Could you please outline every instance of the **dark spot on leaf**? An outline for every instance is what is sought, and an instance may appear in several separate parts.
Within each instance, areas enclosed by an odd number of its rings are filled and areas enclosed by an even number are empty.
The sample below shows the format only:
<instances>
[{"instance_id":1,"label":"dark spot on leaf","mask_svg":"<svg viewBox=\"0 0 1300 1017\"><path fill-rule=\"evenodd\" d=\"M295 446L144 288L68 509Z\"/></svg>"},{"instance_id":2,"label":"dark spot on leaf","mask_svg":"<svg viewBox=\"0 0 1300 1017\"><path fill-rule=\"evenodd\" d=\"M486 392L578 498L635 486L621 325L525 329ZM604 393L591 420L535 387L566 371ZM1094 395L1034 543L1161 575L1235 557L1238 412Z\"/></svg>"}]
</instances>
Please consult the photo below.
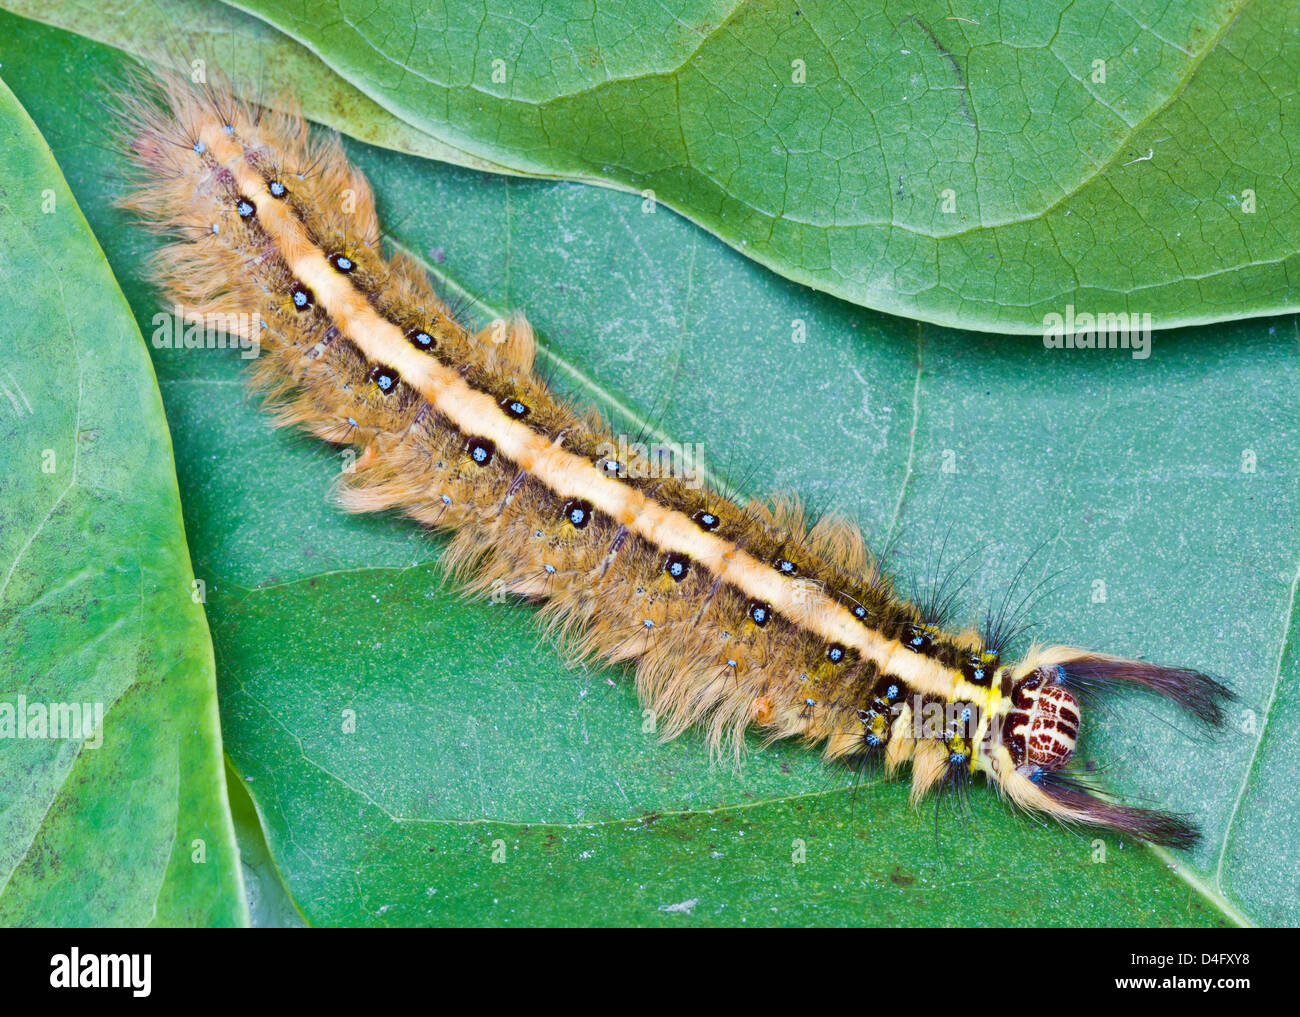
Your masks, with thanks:
<instances>
[{"instance_id":1,"label":"dark spot on leaf","mask_svg":"<svg viewBox=\"0 0 1300 1017\"><path fill-rule=\"evenodd\" d=\"M902 887L907 887L912 885L916 882L915 878L903 872L900 866L895 865L889 874L890 880L896 885Z\"/></svg>"}]
</instances>

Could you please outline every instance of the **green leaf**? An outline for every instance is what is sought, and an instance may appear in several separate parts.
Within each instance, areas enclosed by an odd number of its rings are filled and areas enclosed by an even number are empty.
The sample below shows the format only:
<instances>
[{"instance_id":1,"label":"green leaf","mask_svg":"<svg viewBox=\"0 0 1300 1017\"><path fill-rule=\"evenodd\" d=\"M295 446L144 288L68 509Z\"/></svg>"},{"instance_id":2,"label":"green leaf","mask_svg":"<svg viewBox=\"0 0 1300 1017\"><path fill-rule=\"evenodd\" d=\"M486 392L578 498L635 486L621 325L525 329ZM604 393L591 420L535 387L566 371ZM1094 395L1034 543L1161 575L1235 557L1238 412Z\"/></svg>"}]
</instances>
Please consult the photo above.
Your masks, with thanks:
<instances>
[{"instance_id":1,"label":"green leaf","mask_svg":"<svg viewBox=\"0 0 1300 1017\"><path fill-rule=\"evenodd\" d=\"M166 422L141 337L102 253L39 132L6 85L0 81L0 434L0 826L0 925L229 925L247 921L223 776L212 653L202 607L195 601ZM42 721L57 711L69 718L58 730Z\"/></svg>"},{"instance_id":2,"label":"green leaf","mask_svg":"<svg viewBox=\"0 0 1300 1017\"><path fill-rule=\"evenodd\" d=\"M262 821L240 775L232 767L226 766L230 806L240 853L251 925L255 927L302 927L305 923L283 883L283 878L266 841Z\"/></svg>"},{"instance_id":3,"label":"green leaf","mask_svg":"<svg viewBox=\"0 0 1300 1017\"><path fill-rule=\"evenodd\" d=\"M679 441L703 441L708 461L753 492L782 487L848 511L881 547L896 533L903 577L924 575L927 552L980 550L970 605L995 597L1030 555L1032 578L1064 569L1032 609L1042 635L1225 674L1242 699L1228 729L1213 737L1162 701L1120 696L1088 716L1081 755L1130 799L1193 813L1207 832L1203 847L1185 856L1039 824L1010 813L983 784L972 788L967 805L909 810L903 784L828 769L796 744L753 751L740 770L712 764L698 735L661 746L649 732L624 671L567 667L523 605L466 602L440 580L437 544L398 518L342 516L327 501L343 460L336 450L269 425L242 393L243 365L218 351L155 350L198 576L207 579L227 749L265 825L267 845L298 910L313 924L521 923L1086 925L1296 923L1295 702L1296 465L1300 448L1296 320L1260 321L1154 335L1149 360L1122 351L1050 350L1039 341L956 332L872 313L780 279L640 197L566 184L493 177L354 144L397 241L425 260L440 286L482 319L521 306L544 337L543 363L559 387L602 405L629 435L645 421ZM123 169L81 112L86 67L112 75L121 61L103 47L0 16L0 61L50 140L143 323L157 310L143 261L153 244L107 205Z\"/></svg>"},{"instance_id":4,"label":"green leaf","mask_svg":"<svg viewBox=\"0 0 1300 1017\"><path fill-rule=\"evenodd\" d=\"M873 308L960 328L1041 334L1045 315L1066 311L1152 313L1157 329L1296 309L1300 168L1294 82L1300 63L1300 3L1221 0L1046 3L1017 0L956 17L948 0L845 4L842 0L794 0L757 4L710 0L648 5L641 0L498 0L456 5L342 0L306 6L298 0L240 0L236 3L301 41L381 106L430 135L506 167L648 191L746 255L794 280Z\"/></svg>"},{"instance_id":5,"label":"green leaf","mask_svg":"<svg viewBox=\"0 0 1300 1017\"><path fill-rule=\"evenodd\" d=\"M475 168L509 173L508 169L430 136L398 119L332 72L307 49L250 16L210 0L151 0L146 4L130 2L117 6L83 0L2 0L0 7L25 17L51 24L132 53L149 67L176 70L186 75L222 75L237 81L259 83L268 102L282 107L292 98L306 117L369 143Z\"/></svg>"},{"instance_id":6,"label":"green leaf","mask_svg":"<svg viewBox=\"0 0 1300 1017\"><path fill-rule=\"evenodd\" d=\"M1041 334L1046 316L1067 312L1151 314L1157 329L1293 310L1300 215L1292 84L1300 58L1297 1L1244 5L1226 0L1139 0L1120 9L1105 0L1079 0L1055 10L1037 0L1001 4L996 14L953 15L945 1L847 6L838 0L741 5L713 0L648 7L639 0L416 6L394 2L302 4L295 0L252 0L237 4L304 43L356 87L344 85L311 52L238 11L203 0L161 0L115 7L78 0L3 0L1 5L175 67L203 58L245 80L273 82L299 96L309 116L371 143L479 168L592 181L654 195L745 254L785 276L866 306L960 328Z\"/></svg>"}]
</instances>

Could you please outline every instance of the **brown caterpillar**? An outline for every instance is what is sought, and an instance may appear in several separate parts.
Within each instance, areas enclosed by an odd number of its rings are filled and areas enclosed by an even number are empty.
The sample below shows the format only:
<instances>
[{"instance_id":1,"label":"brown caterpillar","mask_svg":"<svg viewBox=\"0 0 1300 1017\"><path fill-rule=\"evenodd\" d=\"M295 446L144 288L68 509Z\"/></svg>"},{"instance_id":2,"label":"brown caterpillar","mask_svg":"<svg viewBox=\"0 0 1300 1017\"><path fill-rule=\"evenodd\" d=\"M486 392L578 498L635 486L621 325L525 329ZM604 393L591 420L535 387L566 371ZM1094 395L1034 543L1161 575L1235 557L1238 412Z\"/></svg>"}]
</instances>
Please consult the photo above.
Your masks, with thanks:
<instances>
[{"instance_id":1,"label":"brown caterpillar","mask_svg":"<svg viewBox=\"0 0 1300 1017\"><path fill-rule=\"evenodd\" d=\"M301 116L243 102L230 89L171 78L121 97L125 142L142 173L138 188L123 203L154 231L179 237L158 252L162 286L191 321L221 316L261 345L253 380L276 410L275 420L362 451L339 496L350 512L397 509L429 527L454 532L445 560L470 591L505 590L540 603L543 617L577 657L634 663L639 692L668 738L699 725L717 750L728 744L738 752L750 726L772 740L796 736L823 745L828 759L878 755L890 773L910 761L914 801L948 778L984 773L1015 805L1068 822L1109 827L1155 843L1186 847L1197 839L1194 826L1173 814L1119 805L1085 786L1067 770L1082 722L1081 695L1129 683L1170 697L1210 724L1219 724L1231 692L1206 675L1059 646L1034 648L1018 662L1004 661L1004 632L945 630L941 609L920 607L898 596L853 524L831 516L810 526L796 501L738 504L719 493L659 475L644 462L610 458L618 443L600 419L558 400L532 370L532 330L519 318L499 335L470 333L437 297L412 259L382 256L372 192L334 140L313 139Z\"/></svg>"}]
</instances>

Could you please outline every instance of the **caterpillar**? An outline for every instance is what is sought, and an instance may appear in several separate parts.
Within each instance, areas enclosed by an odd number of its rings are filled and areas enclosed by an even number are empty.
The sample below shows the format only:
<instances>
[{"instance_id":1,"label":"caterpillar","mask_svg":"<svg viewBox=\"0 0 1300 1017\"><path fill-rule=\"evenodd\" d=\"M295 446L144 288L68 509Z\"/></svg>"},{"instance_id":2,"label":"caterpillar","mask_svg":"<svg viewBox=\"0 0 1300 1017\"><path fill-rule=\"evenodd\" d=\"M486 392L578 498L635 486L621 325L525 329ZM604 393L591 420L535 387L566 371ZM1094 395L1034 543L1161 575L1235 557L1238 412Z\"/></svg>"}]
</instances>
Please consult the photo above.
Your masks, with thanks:
<instances>
[{"instance_id":1,"label":"caterpillar","mask_svg":"<svg viewBox=\"0 0 1300 1017\"><path fill-rule=\"evenodd\" d=\"M171 238L155 255L159 286L189 322L221 321L257 349L251 380L278 425L294 426L358 454L337 490L340 507L353 512L399 511L431 530L450 532L443 562L468 595L506 592L537 603L544 623L573 657L631 665L639 694L666 739L701 728L715 754L740 751L751 728L768 741L800 737L833 761L879 760L890 775L909 765L914 803L944 784L981 774L1014 806L1071 824L1107 828L1157 844L1187 848L1199 835L1183 815L1118 803L1071 765L1087 702L1117 687L1132 686L1168 697L1211 726L1221 725L1232 691L1206 674L1059 645L1034 645L1016 660L1008 656L1013 634L991 613L980 626L950 628L947 598L905 599L853 523L834 514L812 521L795 497L743 502L712 486L669 474L615 436L599 415L557 397L533 368L533 332L521 316L474 334L436 294L413 258L384 254L372 190L333 136L315 136L289 97L269 105L245 100L230 86L162 75L119 92L120 136L138 176L120 202L148 229Z\"/></svg>"}]
</instances>

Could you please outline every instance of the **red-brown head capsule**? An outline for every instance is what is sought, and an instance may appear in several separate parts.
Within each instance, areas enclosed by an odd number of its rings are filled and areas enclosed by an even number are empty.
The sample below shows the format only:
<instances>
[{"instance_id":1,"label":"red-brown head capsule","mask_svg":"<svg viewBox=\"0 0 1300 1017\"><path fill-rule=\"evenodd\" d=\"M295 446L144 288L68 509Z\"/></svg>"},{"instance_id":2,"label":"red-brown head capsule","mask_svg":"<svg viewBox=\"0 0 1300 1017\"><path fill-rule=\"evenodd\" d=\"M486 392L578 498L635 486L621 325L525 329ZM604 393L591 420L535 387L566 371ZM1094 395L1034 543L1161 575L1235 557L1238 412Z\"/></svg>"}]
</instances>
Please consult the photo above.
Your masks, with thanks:
<instances>
[{"instance_id":1,"label":"red-brown head capsule","mask_svg":"<svg viewBox=\"0 0 1300 1017\"><path fill-rule=\"evenodd\" d=\"M1014 707L1007 715L1003 727L1003 742L1007 747L1016 766L1031 770L1058 770L1064 767L1074 754L1079 732L1081 712L1077 701L1070 691L1052 681L1057 676L1057 668L1040 668L1016 685L1012 695Z\"/></svg>"}]
</instances>

